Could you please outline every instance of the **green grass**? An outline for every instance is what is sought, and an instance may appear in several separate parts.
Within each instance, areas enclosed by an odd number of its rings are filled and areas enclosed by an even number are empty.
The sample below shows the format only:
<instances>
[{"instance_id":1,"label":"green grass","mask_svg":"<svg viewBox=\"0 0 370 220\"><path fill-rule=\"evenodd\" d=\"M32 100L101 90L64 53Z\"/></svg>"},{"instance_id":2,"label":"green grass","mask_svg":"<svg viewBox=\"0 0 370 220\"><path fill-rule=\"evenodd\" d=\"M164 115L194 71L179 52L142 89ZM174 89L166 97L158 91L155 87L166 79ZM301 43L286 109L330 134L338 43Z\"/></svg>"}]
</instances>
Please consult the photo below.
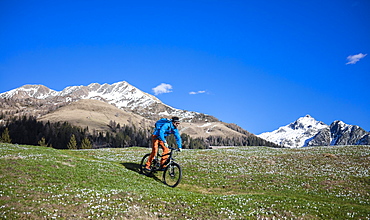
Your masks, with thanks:
<instances>
[{"instance_id":1,"label":"green grass","mask_svg":"<svg viewBox=\"0 0 370 220\"><path fill-rule=\"evenodd\" d=\"M161 181L161 173L153 177L142 176L138 171L141 158L149 149L139 148L84 150L58 150L44 147L4 144L0 144L0 219L7 219L193 219L370 219L370 177L369 172L370 146L346 146L291 149L278 149L263 147L247 147L205 150L184 150L176 158L183 168L183 179L177 188L166 187Z\"/></svg>"}]
</instances>

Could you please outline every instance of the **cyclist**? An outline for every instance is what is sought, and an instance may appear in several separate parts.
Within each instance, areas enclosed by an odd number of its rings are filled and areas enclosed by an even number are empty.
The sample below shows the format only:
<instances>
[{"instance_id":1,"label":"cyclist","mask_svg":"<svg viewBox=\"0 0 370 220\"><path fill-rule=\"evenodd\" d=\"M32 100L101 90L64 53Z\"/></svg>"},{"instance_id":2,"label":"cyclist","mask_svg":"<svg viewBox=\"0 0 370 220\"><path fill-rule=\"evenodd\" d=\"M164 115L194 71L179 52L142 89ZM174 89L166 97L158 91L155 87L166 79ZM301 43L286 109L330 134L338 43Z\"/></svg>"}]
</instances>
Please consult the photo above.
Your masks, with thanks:
<instances>
[{"instance_id":1,"label":"cyclist","mask_svg":"<svg viewBox=\"0 0 370 220\"><path fill-rule=\"evenodd\" d=\"M163 156L160 163L161 165L161 169L164 169L164 164L168 157L169 151L168 145L166 139L167 136L171 134L175 136L178 148L181 152L182 148L182 142L181 137L179 133L178 128L180 121L178 117L172 117L172 119L171 120L167 119L160 119L160 120L156 122L156 126L152 135L152 150L151 154L148 159L147 163L145 165L145 169L150 170L150 166L152 161L157 154L158 150L158 145L162 147L163 152L162 154L167 156Z\"/></svg>"}]
</instances>

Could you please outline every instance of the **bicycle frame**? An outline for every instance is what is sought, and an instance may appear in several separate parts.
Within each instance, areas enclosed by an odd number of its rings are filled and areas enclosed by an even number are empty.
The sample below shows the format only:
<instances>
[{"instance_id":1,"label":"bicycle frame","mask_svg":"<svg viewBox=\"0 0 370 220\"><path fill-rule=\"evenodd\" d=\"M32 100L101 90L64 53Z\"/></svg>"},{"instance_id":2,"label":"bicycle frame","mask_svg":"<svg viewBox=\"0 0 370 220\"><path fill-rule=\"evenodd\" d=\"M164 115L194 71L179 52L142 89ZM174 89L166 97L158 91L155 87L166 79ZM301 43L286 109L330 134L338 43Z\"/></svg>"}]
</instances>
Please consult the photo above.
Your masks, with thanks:
<instances>
[{"instance_id":1,"label":"bicycle frame","mask_svg":"<svg viewBox=\"0 0 370 220\"><path fill-rule=\"evenodd\" d=\"M163 166L167 165L174 162L175 161L174 156L174 151L178 151L178 149L170 147L169 146L170 152L166 154L160 154L160 150L159 149L155 158L154 158L152 162L154 170L151 171L157 171L161 169L160 160L159 158L161 158L165 156L169 155L169 156L165 162L164 162Z\"/></svg>"}]
</instances>

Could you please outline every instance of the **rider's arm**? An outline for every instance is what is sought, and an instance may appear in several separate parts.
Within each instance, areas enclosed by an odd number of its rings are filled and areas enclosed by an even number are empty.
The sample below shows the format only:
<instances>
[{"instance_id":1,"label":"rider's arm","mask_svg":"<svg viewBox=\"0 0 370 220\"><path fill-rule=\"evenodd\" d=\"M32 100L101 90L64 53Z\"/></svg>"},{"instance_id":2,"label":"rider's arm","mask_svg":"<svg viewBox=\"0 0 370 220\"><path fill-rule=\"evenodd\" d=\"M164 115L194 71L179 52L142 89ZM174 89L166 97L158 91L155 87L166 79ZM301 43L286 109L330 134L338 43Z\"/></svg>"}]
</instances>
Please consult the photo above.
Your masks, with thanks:
<instances>
[{"instance_id":1,"label":"rider's arm","mask_svg":"<svg viewBox=\"0 0 370 220\"><path fill-rule=\"evenodd\" d=\"M178 148L182 148L182 140L179 132L178 129L174 129L174 135L176 139Z\"/></svg>"}]
</instances>

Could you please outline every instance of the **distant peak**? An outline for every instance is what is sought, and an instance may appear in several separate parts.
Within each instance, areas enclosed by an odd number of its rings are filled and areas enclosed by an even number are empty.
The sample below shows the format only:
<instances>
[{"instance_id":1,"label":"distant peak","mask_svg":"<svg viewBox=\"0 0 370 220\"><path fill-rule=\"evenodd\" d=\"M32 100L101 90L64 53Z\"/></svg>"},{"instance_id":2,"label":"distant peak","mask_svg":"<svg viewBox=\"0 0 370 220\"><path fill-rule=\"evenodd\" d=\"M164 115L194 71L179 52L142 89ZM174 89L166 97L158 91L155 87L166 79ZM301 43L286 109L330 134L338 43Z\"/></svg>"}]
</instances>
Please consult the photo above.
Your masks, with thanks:
<instances>
[{"instance_id":1,"label":"distant peak","mask_svg":"<svg viewBox=\"0 0 370 220\"><path fill-rule=\"evenodd\" d=\"M331 125L332 126L338 125L342 127L348 126L348 124L344 123L344 122L339 120L335 120Z\"/></svg>"},{"instance_id":2,"label":"distant peak","mask_svg":"<svg viewBox=\"0 0 370 220\"><path fill-rule=\"evenodd\" d=\"M121 81L119 82L113 83L112 86L123 85L131 85L127 82L125 81Z\"/></svg>"},{"instance_id":3,"label":"distant peak","mask_svg":"<svg viewBox=\"0 0 370 220\"><path fill-rule=\"evenodd\" d=\"M312 121L316 121L313 117L308 114L304 116L297 119L295 122L303 122Z\"/></svg>"},{"instance_id":4,"label":"distant peak","mask_svg":"<svg viewBox=\"0 0 370 220\"><path fill-rule=\"evenodd\" d=\"M42 85L37 85L27 84L20 87L21 88L29 89L32 88L48 88L46 86Z\"/></svg>"}]
</instances>

